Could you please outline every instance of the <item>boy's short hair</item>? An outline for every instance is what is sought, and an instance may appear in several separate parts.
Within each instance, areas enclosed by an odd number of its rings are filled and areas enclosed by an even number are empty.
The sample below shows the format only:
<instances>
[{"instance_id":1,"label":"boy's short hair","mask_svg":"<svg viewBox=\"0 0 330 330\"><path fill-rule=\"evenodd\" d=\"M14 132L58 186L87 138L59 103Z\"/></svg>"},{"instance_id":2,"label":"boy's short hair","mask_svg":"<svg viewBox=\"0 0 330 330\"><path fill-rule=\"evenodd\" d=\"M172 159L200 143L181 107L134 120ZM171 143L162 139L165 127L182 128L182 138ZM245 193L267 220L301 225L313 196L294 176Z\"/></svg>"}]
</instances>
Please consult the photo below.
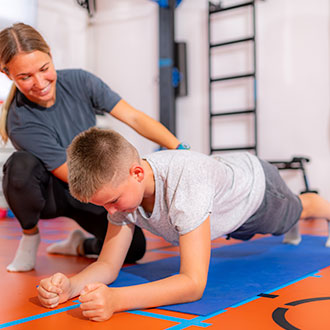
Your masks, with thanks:
<instances>
[{"instance_id":1,"label":"boy's short hair","mask_svg":"<svg viewBox=\"0 0 330 330\"><path fill-rule=\"evenodd\" d=\"M67 151L68 178L70 193L77 199L83 202L88 202L97 191L104 185L111 182L116 187L128 177L131 165L135 162L140 163L140 159L137 151L134 146L118 133L112 130L102 129L93 127L81 133L74 138Z\"/></svg>"}]
</instances>

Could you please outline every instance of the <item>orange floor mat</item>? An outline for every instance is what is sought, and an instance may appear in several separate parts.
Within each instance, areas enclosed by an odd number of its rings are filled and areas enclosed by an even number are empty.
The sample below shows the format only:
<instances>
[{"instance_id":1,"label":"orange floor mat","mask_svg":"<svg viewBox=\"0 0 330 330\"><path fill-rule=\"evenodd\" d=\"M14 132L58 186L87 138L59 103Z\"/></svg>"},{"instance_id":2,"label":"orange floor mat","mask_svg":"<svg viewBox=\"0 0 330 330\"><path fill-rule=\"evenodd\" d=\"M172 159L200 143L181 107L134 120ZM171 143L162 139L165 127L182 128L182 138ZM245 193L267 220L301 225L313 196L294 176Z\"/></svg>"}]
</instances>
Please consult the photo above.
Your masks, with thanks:
<instances>
[{"instance_id":1,"label":"orange floor mat","mask_svg":"<svg viewBox=\"0 0 330 330\"><path fill-rule=\"evenodd\" d=\"M116 314L108 321L99 323L89 321L83 317L75 299L64 304L55 309L49 310L40 305L36 296L36 288L41 278L48 276L58 271L70 274L80 271L94 259L78 257L53 256L46 253L47 245L59 239L64 239L77 225L71 220L63 218L53 220L40 221L40 230L42 239L38 254L37 266L35 270L25 273L10 273L6 272L6 266L12 259L19 241L21 233L18 223L13 219L6 219L0 220L0 288L1 295L0 306L0 329L57 329L123 329L150 329L154 330L171 329L198 329L202 328L215 329L286 329L321 330L330 328L330 315L328 311L330 307L330 268L326 268L313 275L300 280L277 291L254 300L243 302L240 306L223 310L208 316L198 316L156 309L126 312ZM141 261L143 263L178 255L178 248L147 232L147 253ZM327 235L327 226L324 220L303 221L301 227L303 233L315 235ZM222 238L211 243L214 248L222 245L239 243L235 240L226 240Z\"/></svg>"}]
</instances>

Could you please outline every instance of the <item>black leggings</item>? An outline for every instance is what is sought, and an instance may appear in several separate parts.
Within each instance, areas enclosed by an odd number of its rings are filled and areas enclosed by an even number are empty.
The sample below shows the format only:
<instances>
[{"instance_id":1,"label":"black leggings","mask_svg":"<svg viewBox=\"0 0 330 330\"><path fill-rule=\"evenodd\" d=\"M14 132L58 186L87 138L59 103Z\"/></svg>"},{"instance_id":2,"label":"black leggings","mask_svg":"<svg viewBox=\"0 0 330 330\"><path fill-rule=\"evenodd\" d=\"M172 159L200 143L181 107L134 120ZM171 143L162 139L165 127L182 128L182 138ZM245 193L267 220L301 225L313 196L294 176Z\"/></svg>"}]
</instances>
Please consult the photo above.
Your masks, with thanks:
<instances>
[{"instance_id":1,"label":"black leggings","mask_svg":"<svg viewBox=\"0 0 330 330\"><path fill-rule=\"evenodd\" d=\"M43 219L50 219L63 216L73 219L84 229L96 237L84 240L84 248L85 254L99 254L103 244L108 225L107 214L106 210L102 207L91 204L84 204L75 199L70 195L67 183L64 182L57 178L48 171L40 160L28 152L22 151L17 151L11 155L3 167L3 191L9 206L20 223L23 229L30 229L36 226L40 218ZM131 263L143 257L146 247L146 243L144 235L142 231L139 227L135 227L133 239L125 261Z\"/></svg>"}]
</instances>

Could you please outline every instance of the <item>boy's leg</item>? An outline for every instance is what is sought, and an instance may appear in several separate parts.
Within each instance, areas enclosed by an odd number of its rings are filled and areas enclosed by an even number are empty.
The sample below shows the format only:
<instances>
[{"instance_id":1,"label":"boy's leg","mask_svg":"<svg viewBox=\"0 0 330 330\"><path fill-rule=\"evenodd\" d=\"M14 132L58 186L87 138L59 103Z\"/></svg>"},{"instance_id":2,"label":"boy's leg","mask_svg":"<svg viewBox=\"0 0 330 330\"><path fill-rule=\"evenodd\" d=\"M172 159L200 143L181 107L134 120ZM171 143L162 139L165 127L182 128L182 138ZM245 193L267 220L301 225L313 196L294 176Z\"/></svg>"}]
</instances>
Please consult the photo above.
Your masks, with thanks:
<instances>
[{"instance_id":1,"label":"boy's leg","mask_svg":"<svg viewBox=\"0 0 330 330\"><path fill-rule=\"evenodd\" d=\"M301 241L301 237L299 225L299 220L288 232L284 234L284 236L283 243L287 244L298 245Z\"/></svg>"},{"instance_id":2,"label":"boy's leg","mask_svg":"<svg viewBox=\"0 0 330 330\"><path fill-rule=\"evenodd\" d=\"M324 218L330 222L330 202L324 199L316 193L304 193L299 196L302 204L302 212L300 217L301 219ZM300 243L301 237L299 230L299 221L295 226L290 229L285 235L283 242L296 245ZM325 246L330 247L330 223L328 223L329 228L328 233L329 236Z\"/></svg>"},{"instance_id":3,"label":"boy's leg","mask_svg":"<svg viewBox=\"0 0 330 330\"><path fill-rule=\"evenodd\" d=\"M293 231L298 228L292 229L296 224L301 216L302 209L302 204L298 196L295 195L289 188L281 177L277 168L266 161L260 160L265 176L265 191L263 200L257 211L239 228L237 230L230 234L231 237L245 240L250 238L257 233L262 234L282 235L292 230ZM299 241L295 241L296 245Z\"/></svg>"},{"instance_id":4,"label":"boy's leg","mask_svg":"<svg viewBox=\"0 0 330 330\"><path fill-rule=\"evenodd\" d=\"M19 221L23 231L22 237L13 260L7 267L7 270L13 272L28 271L34 268L35 264L37 251L40 241L40 236L37 225L41 211L45 204L45 199L42 191L48 184L49 178L49 174L40 161L36 157L26 152L20 151L12 154L3 167L3 191L9 206Z\"/></svg>"},{"instance_id":5,"label":"boy's leg","mask_svg":"<svg viewBox=\"0 0 330 330\"><path fill-rule=\"evenodd\" d=\"M315 193L306 193L299 196L302 203L303 209L301 216L302 219L317 218L325 218L328 222L328 237L327 241L325 245L330 248L330 202L322 198L322 197Z\"/></svg>"},{"instance_id":6,"label":"boy's leg","mask_svg":"<svg viewBox=\"0 0 330 330\"><path fill-rule=\"evenodd\" d=\"M315 193L304 193L299 196L300 200L301 200L303 209L301 215L301 219L318 218L324 218L329 221L330 221L330 202L322 198L322 197Z\"/></svg>"},{"instance_id":7,"label":"boy's leg","mask_svg":"<svg viewBox=\"0 0 330 330\"><path fill-rule=\"evenodd\" d=\"M326 247L330 247L330 221L328 221L328 238L325 245Z\"/></svg>"}]
</instances>

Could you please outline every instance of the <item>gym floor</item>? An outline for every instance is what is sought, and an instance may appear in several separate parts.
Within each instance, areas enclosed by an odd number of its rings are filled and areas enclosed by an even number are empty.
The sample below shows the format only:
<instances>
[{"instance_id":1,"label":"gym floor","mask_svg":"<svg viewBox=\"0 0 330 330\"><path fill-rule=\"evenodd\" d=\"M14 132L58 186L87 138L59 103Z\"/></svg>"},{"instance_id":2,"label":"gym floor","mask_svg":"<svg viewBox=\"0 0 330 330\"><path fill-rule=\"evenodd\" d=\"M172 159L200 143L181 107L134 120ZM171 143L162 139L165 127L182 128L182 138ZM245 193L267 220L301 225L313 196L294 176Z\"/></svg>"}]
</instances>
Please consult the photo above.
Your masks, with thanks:
<instances>
[{"instance_id":1,"label":"gym floor","mask_svg":"<svg viewBox=\"0 0 330 330\"><path fill-rule=\"evenodd\" d=\"M36 270L24 273L7 273L6 267L13 257L21 235L20 227L15 219L0 219L0 290L1 294L0 307L0 329L45 329L49 330L70 329L150 329L154 330L171 329L197 329L201 328L218 329L253 329L324 330L330 328L330 267L321 270L313 277L308 277L283 287L270 295L251 301L247 300L235 307L230 307L213 314L204 317L156 309L117 313L108 321L99 323L89 321L82 316L76 298L51 310L43 307L38 303L36 288L40 280L56 272L62 272L69 275L78 272L94 260L81 257L47 255L46 250L47 245L60 239L64 239L77 225L70 219L60 218L53 220L43 220L39 222L42 241L39 249ZM147 242L147 253L140 263L149 262L178 255L178 249L158 237L146 232ZM323 236L327 235L327 226L324 220L316 220L301 222L301 230L303 234ZM272 317L275 310L279 313L287 312L285 318L288 322L281 325L276 324ZM213 248L228 244L245 244L232 239L228 241L221 238L212 243ZM311 303L293 305L287 303L305 300Z\"/></svg>"}]
</instances>

